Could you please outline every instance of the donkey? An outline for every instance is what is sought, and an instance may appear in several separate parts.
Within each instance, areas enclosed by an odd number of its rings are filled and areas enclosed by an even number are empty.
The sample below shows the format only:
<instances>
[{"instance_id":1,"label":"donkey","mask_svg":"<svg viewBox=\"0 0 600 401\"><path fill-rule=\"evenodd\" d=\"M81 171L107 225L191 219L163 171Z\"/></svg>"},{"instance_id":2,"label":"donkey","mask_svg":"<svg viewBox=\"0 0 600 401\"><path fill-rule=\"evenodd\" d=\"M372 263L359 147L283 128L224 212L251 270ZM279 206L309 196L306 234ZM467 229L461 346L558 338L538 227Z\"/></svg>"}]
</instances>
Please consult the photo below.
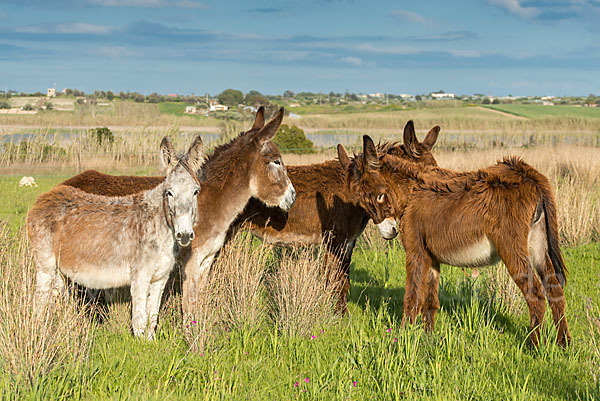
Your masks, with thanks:
<instances>
[{"instance_id":1,"label":"donkey","mask_svg":"<svg viewBox=\"0 0 600 401\"><path fill-rule=\"evenodd\" d=\"M284 113L283 107L265 126L264 106L258 110L252 128L227 143L216 148L203 165L201 177L202 187L198 196L198 207L196 223L194 228L196 235L190 250L184 250L179 254L183 267L182 309L187 314L193 313L197 307L198 293L203 290L212 261L224 244L229 227L243 210L250 198L255 198L267 205L289 211L295 200L296 192L288 176L279 151L272 141L281 123ZM73 177L61 184L79 188L85 191L110 196L115 196L134 193L158 186L165 177L123 177L107 175L91 170Z\"/></svg>"},{"instance_id":2,"label":"donkey","mask_svg":"<svg viewBox=\"0 0 600 401\"><path fill-rule=\"evenodd\" d=\"M320 164L288 166L288 174L298 194L294 207L288 212L268 207L255 199L251 199L244 211L237 220L236 227L241 226L267 241L280 245L297 244L307 245L325 243L327 248L327 262L340 265L342 283L336 309L344 314L347 309L347 296L350 286L349 277L352 254L356 241L370 220L376 224L383 238L390 240L397 235L395 219L386 215L370 205L361 203L345 184L345 171L335 159ZM440 131L440 126L433 127L421 143L417 139L413 122L409 121L404 128L403 144L387 143L379 146L378 153L382 155L389 154L424 165L437 165L431 152ZM379 202L391 205L388 198Z\"/></svg>"},{"instance_id":3,"label":"donkey","mask_svg":"<svg viewBox=\"0 0 600 401\"><path fill-rule=\"evenodd\" d=\"M170 273L174 266L177 249L188 247L193 240L200 184L195 174L202 164L202 140L197 136L185 156L178 159L168 138L163 138L160 147L162 161L167 173L166 179L154 188L134 195L114 197L90 194L70 186L60 185L38 197L27 217L27 227L36 266L35 312L40 317L48 302L51 290L64 291L64 284L59 272L82 286L94 289L114 288L130 284L132 303L132 327L135 336L152 339L157 322L162 293Z\"/></svg>"},{"instance_id":4,"label":"donkey","mask_svg":"<svg viewBox=\"0 0 600 401\"><path fill-rule=\"evenodd\" d=\"M557 343L565 347L571 342L565 314L565 301L563 288L566 282L567 269L560 252L555 200L549 181L546 177L517 157L507 157L490 167L470 172L456 172L435 167L426 167L392 156L384 156L374 170L364 168L364 159L345 159L348 184L365 201L379 208L378 198L380 191L373 183L380 185L393 182L393 186L384 186L388 190L398 190L404 195L395 201L396 213L401 222L402 242L406 251L407 280L404 301L403 322L414 322L418 314L422 314L426 330L433 330L435 316L439 308L439 285L440 263L463 267L481 267L503 261L513 279L525 297L530 312L531 344L537 347L546 307L544 294L550 304L554 322L558 330ZM372 154L374 147L371 139L365 136L365 143Z\"/></svg>"},{"instance_id":5,"label":"donkey","mask_svg":"<svg viewBox=\"0 0 600 401\"><path fill-rule=\"evenodd\" d=\"M274 198L281 195L286 183L281 176L267 176L265 180L272 179L273 185L259 184L267 189L249 199L245 208L229 228L229 235L242 227L267 241L280 245L299 244L304 245L326 243L328 262L341 265L343 280L337 308L342 313L346 311L351 259L355 243L371 218L378 225L383 238L392 239L397 233L393 219L384 220L372 207L363 208L345 186L345 171L336 160L331 160L323 163L310 165L287 166L287 174L297 192L294 207L276 207L278 202L270 202L265 198L272 192ZM215 177L215 185L219 184L224 192L220 202L211 204L223 205L240 195L234 207L226 214L211 206L210 212L223 214L225 223L245 198L231 184L238 181L227 175L236 166L231 164L234 155L242 151L240 137L229 144L217 148L202 167L207 178L203 185L199 199L203 197L205 189L211 188L211 177ZM62 183L79 188L87 192L113 196L132 193L158 185L163 177L134 177L106 175L92 170L88 170ZM440 130L439 126L433 127L422 142L417 139L413 123L409 120L404 129L402 145L391 143L380 146L379 153L387 153L426 165L437 165L431 151L437 139ZM279 153L273 145L265 157L261 156L263 164L273 168L272 163L283 166ZM262 129L264 124L264 107L258 110L253 127L243 137ZM203 259L205 264L201 271L203 275L192 282L193 287L204 281L208 268L217 251ZM216 239L213 250L222 247L221 228L215 228L213 234ZM193 309L185 303L189 296L184 296L184 310ZM199 214L206 207L199 204ZM197 228L197 237L202 237ZM221 172L218 177L215 172Z\"/></svg>"}]
</instances>

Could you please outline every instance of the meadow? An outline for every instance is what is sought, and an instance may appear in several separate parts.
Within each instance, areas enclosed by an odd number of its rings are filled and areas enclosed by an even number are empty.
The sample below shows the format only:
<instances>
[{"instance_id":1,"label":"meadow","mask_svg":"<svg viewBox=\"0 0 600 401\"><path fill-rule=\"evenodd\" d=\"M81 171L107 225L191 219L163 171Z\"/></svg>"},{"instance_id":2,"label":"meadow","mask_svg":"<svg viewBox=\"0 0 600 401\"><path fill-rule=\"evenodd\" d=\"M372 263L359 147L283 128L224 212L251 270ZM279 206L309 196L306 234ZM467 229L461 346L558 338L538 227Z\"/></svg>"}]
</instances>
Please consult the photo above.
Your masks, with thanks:
<instances>
[{"instance_id":1,"label":"meadow","mask_svg":"<svg viewBox=\"0 0 600 401\"><path fill-rule=\"evenodd\" d=\"M461 135L471 135L481 143L480 149L445 146L433 150L440 166L462 170L484 167L506 154L518 154L549 177L557 196L561 242L570 274L566 288L567 316L573 338L572 346L564 350L554 343L555 332L548 313L542 344L537 350L527 346L529 320L526 303L501 264L475 271L443 266L440 293L441 308L434 333L426 334L420 325L401 327L405 272L404 253L399 241L384 242L370 224L357 245L352 263L349 314L341 318L333 313L333 301L319 268L323 258L322 248L281 250L241 233L221 252L204 305L196 319L183 321L178 294L170 293L163 304L156 342L136 341L131 334L128 298L107 307L83 305L76 297L57 300L55 311L42 326L31 319L34 268L23 226L25 215L37 196L83 168L94 167L110 173L159 174L156 152L161 135L170 132L180 149L190 138L175 127L117 132L114 145L103 150L88 137L63 143L45 139L21 159L3 159L0 181L0 333L0 399L174 399L311 399L378 400L399 399L600 400L600 150L591 144L530 144L516 147L484 146L484 140L499 126L510 135L524 135L508 131L512 120L534 125L543 123L517 119L480 108L451 108L439 110L368 112L360 115L302 116L303 124L310 129L345 129L382 131L382 136L398 139L406 119L414 118L422 131L435 124L442 125L441 141L449 123ZM328 151L310 155L283 155L287 164L318 162L332 156ZM581 131L599 132L595 125L577 120L559 122L557 132L566 135L571 124ZM67 155L44 158L43 142L66 148ZM37 188L17 188L22 175L34 171ZM96 155L78 158L82 148ZM469 133L462 125L474 127L477 133Z\"/></svg>"}]
</instances>

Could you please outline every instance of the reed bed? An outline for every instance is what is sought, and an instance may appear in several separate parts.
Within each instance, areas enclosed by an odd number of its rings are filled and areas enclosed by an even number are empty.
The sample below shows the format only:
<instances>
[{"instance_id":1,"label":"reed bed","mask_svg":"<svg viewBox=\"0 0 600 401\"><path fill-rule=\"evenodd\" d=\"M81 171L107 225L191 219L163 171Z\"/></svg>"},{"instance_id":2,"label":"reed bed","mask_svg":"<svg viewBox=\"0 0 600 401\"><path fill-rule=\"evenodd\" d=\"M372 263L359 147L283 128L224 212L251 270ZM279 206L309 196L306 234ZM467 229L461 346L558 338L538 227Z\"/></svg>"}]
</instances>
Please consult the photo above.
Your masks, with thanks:
<instances>
[{"instance_id":1,"label":"reed bed","mask_svg":"<svg viewBox=\"0 0 600 401\"><path fill-rule=\"evenodd\" d=\"M8 382L0 384L15 395L20 387L33 387L40 386L41 382L56 371L74 367L86 361L94 333L94 324L84 316L84 306L71 296L56 297L55 301L48 309L41 319L35 318L33 312L33 297L35 285L35 269L29 249L28 242L23 230L14 235L5 223L0 228L0 302L0 365L8 374Z\"/></svg>"}]
</instances>

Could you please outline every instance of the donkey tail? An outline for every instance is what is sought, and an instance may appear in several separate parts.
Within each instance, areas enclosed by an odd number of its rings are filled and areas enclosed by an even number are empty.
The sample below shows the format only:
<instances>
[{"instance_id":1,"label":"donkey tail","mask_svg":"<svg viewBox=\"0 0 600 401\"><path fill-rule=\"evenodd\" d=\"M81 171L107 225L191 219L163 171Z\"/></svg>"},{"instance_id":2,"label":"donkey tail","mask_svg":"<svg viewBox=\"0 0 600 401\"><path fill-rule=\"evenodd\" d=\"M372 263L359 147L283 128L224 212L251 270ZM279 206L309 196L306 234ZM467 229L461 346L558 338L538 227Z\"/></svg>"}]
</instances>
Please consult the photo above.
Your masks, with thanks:
<instances>
[{"instance_id":1,"label":"donkey tail","mask_svg":"<svg viewBox=\"0 0 600 401\"><path fill-rule=\"evenodd\" d=\"M557 217L556 210L556 204L551 190L549 185L542 185L542 196L541 200L544 211L548 246L548 253L555 273L562 287L566 284L568 271L563 259L560 249Z\"/></svg>"}]
</instances>

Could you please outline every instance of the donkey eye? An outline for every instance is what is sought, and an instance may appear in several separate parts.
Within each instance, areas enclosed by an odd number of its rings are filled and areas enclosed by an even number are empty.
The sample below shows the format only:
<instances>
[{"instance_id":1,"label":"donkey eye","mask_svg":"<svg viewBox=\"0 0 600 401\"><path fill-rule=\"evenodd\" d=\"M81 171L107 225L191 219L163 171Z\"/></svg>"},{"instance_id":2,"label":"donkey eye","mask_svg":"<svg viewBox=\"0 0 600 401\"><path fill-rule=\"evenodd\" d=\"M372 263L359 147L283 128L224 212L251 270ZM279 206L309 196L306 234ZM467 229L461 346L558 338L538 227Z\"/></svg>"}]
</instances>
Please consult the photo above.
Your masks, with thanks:
<instances>
[{"instance_id":1,"label":"donkey eye","mask_svg":"<svg viewBox=\"0 0 600 401\"><path fill-rule=\"evenodd\" d=\"M172 192L169 190L167 190L165 194L169 197L173 197L174 196Z\"/></svg>"},{"instance_id":2,"label":"donkey eye","mask_svg":"<svg viewBox=\"0 0 600 401\"><path fill-rule=\"evenodd\" d=\"M377 198L377 202L381 204L382 203L384 202L385 198L385 194L380 194Z\"/></svg>"}]
</instances>

